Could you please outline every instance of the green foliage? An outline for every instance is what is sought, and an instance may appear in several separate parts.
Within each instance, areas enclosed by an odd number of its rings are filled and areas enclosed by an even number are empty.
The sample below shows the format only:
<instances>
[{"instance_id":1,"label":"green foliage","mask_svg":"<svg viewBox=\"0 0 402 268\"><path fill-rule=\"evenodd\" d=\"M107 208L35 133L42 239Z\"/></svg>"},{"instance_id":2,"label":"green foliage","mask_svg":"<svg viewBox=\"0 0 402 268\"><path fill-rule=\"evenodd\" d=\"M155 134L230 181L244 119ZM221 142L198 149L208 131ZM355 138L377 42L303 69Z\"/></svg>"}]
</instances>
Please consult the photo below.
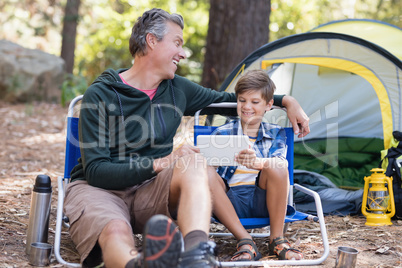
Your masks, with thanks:
<instances>
[{"instance_id":1,"label":"green foliage","mask_svg":"<svg viewBox=\"0 0 402 268\"><path fill-rule=\"evenodd\" d=\"M64 11L63 7L64 7L65 0L52 1L46 0L37 0L33 1L27 0L2 0L0 3L0 39L5 39L19 44L25 47L33 49L39 49L54 54L59 54L61 46L61 39L62 19Z\"/></svg>"},{"instance_id":2,"label":"green foliage","mask_svg":"<svg viewBox=\"0 0 402 268\"><path fill-rule=\"evenodd\" d=\"M402 8L402 0L379 0L375 1L369 0L360 0L356 1L355 10L355 14L356 18L369 18L378 20L386 22L397 26L402 29L402 16L401 12Z\"/></svg>"},{"instance_id":3,"label":"green foliage","mask_svg":"<svg viewBox=\"0 0 402 268\"><path fill-rule=\"evenodd\" d=\"M200 63L203 58L202 49L205 45L208 22L208 11L209 5L207 0L200 1L190 0L145 0L141 1L125 0L114 1L112 5L109 1L100 1L88 0L82 2L81 11L82 16L79 26L79 34L77 39L76 56L76 68L75 72L81 73L87 78L88 82L93 81L104 69L109 68L117 69L130 67L133 59L128 49L128 45L132 27L138 17L145 11L153 7L156 7L164 9L171 13L179 13L184 17L185 25L183 32L188 59L181 62L180 66L177 73L197 81L201 75L202 70Z\"/></svg>"},{"instance_id":4,"label":"green foliage","mask_svg":"<svg viewBox=\"0 0 402 268\"><path fill-rule=\"evenodd\" d=\"M153 7L162 8L171 13L179 13L184 17L185 27L183 32L188 58L180 63L177 74L184 76L196 82L200 82L205 49L208 24L209 0L200 1L192 0L120 0L116 1L104 0L100 1L90 0L83 0L80 11L82 15L79 26L79 32L77 40L75 73L82 73L88 82L92 82L104 69L109 68L117 69L130 67L133 60L128 50L128 42L132 27L138 17L145 11ZM400 0L357 0L353 1L345 0L336 1L328 0L271 0L272 7L270 30L270 41L294 34L302 33L310 30L319 25L330 21L351 18L362 18L382 20L402 27L401 15L397 7L401 5Z\"/></svg>"},{"instance_id":5,"label":"green foliage","mask_svg":"<svg viewBox=\"0 0 402 268\"><path fill-rule=\"evenodd\" d=\"M323 23L334 20L334 13L342 8L340 1L322 0L301 0L297 1L289 0L272 0L271 3L270 32L270 42L287 36L306 32Z\"/></svg>"},{"instance_id":6,"label":"green foliage","mask_svg":"<svg viewBox=\"0 0 402 268\"><path fill-rule=\"evenodd\" d=\"M185 23L184 34L185 46L188 58L180 63L177 73L196 82L200 81L205 50L209 11L209 0L81 0L80 13L75 54L75 65L74 74L80 74L89 85L105 68L129 68L133 60L128 50L128 42L134 22L145 11L154 7L181 14L184 18ZM352 18L375 19L390 23L402 28L402 4L400 0L271 0L270 33L270 42L289 35L308 31L321 24L335 20ZM2 0L0 4L0 39L6 39L26 47L39 49L56 55L60 55L62 24L66 0L51 1L45 0ZM68 80L65 87L73 87L68 85L72 81Z\"/></svg>"},{"instance_id":7,"label":"green foliage","mask_svg":"<svg viewBox=\"0 0 402 268\"><path fill-rule=\"evenodd\" d=\"M351 19L373 19L390 23L402 28L402 16L400 12L402 9L402 0L341 0L337 1L329 0L271 0L270 33L270 42L286 36L306 32L324 23L336 20Z\"/></svg>"},{"instance_id":8,"label":"green foliage","mask_svg":"<svg viewBox=\"0 0 402 268\"><path fill-rule=\"evenodd\" d=\"M67 105L66 104L77 96L84 94L88 86L86 79L82 76L81 75L77 75L67 74L65 77L64 81L61 88L62 90L61 99L61 103L63 107Z\"/></svg>"}]
</instances>

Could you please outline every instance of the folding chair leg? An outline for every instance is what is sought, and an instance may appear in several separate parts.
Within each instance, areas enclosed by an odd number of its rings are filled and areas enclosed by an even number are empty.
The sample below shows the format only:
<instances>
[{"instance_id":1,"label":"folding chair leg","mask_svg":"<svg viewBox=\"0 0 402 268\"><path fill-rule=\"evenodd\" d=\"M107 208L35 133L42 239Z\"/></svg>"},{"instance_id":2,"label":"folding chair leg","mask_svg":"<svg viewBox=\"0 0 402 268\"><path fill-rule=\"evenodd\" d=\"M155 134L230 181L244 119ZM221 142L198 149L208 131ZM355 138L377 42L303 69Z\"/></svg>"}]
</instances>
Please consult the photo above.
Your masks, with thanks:
<instances>
[{"instance_id":1,"label":"folding chair leg","mask_svg":"<svg viewBox=\"0 0 402 268\"><path fill-rule=\"evenodd\" d=\"M55 234L54 249L54 253L56 258L59 263L69 267L81 267L80 263L70 263L66 261L62 258L60 254L61 234L62 224L63 214L64 192L65 192L64 181L65 179L61 177L58 177L58 199L57 208L56 229Z\"/></svg>"},{"instance_id":2,"label":"folding chair leg","mask_svg":"<svg viewBox=\"0 0 402 268\"><path fill-rule=\"evenodd\" d=\"M297 184L294 184L295 189L305 193L313 197L314 198L317 211L317 215L319 219L320 228L324 250L323 254L320 258L311 260L280 260L258 261L253 261L231 262L220 262L219 264L223 267L235 267L258 266L266 267L273 266L299 266L316 265L320 264L326 260L329 254L329 244L325 224L321 201L319 194L307 188Z\"/></svg>"},{"instance_id":3,"label":"folding chair leg","mask_svg":"<svg viewBox=\"0 0 402 268\"><path fill-rule=\"evenodd\" d=\"M268 232L266 233L251 233L249 234L253 237L262 238L269 237L270 233ZM218 236L220 237L233 236L233 234L229 232L230 233L222 233L217 232L213 233L210 233L211 236Z\"/></svg>"}]
</instances>

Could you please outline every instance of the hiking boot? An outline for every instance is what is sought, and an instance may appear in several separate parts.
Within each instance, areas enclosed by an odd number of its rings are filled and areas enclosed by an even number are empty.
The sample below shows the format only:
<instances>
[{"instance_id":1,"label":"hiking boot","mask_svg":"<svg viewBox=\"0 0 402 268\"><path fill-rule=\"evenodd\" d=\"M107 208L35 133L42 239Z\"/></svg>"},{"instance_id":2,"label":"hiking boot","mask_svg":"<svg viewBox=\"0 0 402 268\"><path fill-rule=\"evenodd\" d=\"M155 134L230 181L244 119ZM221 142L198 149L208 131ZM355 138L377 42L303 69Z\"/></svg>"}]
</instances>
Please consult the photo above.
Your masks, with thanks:
<instances>
[{"instance_id":1,"label":"hiking boot","mask_svg":"<svg viewBox=\"0 0 402 268\"><path fill-rule=\"evenodd\" d=\"M213 241L206 242L201 242L197 247L182 253L180 259L178 268L208 268L217 267L217 263L215 255L216 255L214 250L216 245Z\"/></svg>"},{"instance_id":2,"label":"hiking boot","mask_svg":"<svg viewBox=\"0 0 402 268\"><path fill-rule=\"evenodd\" d=\"M142 267L149 268L168 268L177 267L182 248L182 236L175 223L169 218L163 215L155 215L148 220L144 229L143 238L143 262Z\"/></svg>"}]
</instances>

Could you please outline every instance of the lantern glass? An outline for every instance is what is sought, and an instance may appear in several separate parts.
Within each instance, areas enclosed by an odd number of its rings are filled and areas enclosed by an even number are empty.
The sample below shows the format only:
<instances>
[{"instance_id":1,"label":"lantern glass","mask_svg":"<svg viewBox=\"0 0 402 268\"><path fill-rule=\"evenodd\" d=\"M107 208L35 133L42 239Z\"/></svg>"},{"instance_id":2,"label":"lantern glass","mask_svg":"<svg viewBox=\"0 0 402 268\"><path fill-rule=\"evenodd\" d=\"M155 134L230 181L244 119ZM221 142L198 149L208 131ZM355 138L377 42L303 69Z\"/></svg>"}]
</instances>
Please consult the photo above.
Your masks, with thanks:
<instances>
[{"instance_id":1,"label":"lantern glass","mask_svg":"<svg viewBox=\"0 0 402 268\"><path fill-rule=\"evenodd\" d=\"M368 199L367 201L369 209L375 213L383 213L387 211L389 203L389 195L388 190L382 191L373 191L369 190L368 195Z\"/></svg>"}]
</instances>

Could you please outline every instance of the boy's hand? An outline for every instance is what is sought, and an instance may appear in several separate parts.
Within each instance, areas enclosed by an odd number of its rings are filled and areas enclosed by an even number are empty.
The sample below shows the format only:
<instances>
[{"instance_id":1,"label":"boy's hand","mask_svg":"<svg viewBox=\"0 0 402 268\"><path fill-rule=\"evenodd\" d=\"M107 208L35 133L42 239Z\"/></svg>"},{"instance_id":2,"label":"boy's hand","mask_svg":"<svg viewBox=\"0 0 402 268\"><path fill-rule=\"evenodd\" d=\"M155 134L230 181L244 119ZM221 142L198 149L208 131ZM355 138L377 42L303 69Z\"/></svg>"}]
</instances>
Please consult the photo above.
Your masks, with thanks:
<instances>
[{"instance_id":1,"label":"boy's hand","mask_svg":"<svg viewBox=\"0 0 402 268\"><path fill-rule=\"evenodd\" d=\"M250 169L262 170L264 163L264 159L260 158L257 158L254 150L252 149L247 149L240 151L238 155L235 156L235 161L244 166Z\"/></svg>"}]
</instances>

